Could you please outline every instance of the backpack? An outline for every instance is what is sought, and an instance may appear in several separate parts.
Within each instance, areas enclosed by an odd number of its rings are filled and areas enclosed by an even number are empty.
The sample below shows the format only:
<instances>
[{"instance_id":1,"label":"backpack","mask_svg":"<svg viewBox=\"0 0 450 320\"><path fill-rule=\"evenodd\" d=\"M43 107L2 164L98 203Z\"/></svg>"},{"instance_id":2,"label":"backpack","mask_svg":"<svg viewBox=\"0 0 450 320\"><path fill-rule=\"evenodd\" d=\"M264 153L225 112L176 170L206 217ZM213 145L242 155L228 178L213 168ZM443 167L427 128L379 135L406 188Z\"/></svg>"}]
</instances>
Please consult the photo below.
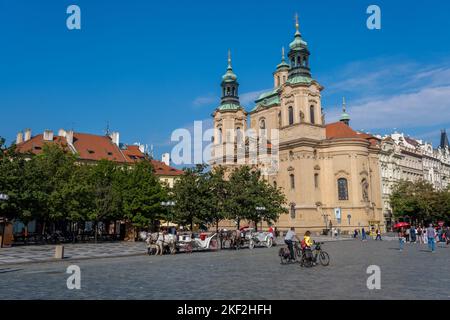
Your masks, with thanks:
<instances>
[{"instance_id":1,"label":"backpack","mask_svg":"<svg viewBox=\"0 0 450 320\"><path fill-rule=\"evenodd\" d=\"M301 249L305 249L307 247L306 242L304 239L301 241Z\"/></svg>"}]
</instances>

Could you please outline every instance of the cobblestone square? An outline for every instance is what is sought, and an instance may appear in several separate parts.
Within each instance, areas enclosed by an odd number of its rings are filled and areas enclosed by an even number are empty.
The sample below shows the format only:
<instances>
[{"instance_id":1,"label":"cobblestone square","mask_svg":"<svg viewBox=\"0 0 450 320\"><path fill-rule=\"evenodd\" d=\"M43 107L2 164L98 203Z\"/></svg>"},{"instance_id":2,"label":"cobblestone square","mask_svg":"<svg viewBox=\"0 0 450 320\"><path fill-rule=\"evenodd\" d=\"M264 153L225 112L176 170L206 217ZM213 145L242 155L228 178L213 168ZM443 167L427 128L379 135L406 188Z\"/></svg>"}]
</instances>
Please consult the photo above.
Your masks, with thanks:
<instances>
[{"instance_id":1,"label":"cobblestone square","mask_svg":"<svg viewBox=\"0 0 450 320\"><path fill-rule=\"evenodd\" d=\"M438 245L436 253L430 253L425 245L407 244L403 252L399 252L397 241L363 242L356 240L327 242L323 247L331 256L331 263L329 267L302 268L297 264L281 265L277 253L280 246L270 248L243 249L238 251L224 250L217 252L201 252L158 257L145 255L113 258L101 258L90 260L71 260L56 262L31 263L0 266L0 299L174 299L179 300L194 299L293 299L297 300L312 299L450 299L450 248ZM81 268L81 290L69 290L66 285L67 277L66 268L74 263ZM366 283L369 276L366 272L369 265L378 265L381 269L381 290L368 290Z\"/></svg>"}]
</instances>

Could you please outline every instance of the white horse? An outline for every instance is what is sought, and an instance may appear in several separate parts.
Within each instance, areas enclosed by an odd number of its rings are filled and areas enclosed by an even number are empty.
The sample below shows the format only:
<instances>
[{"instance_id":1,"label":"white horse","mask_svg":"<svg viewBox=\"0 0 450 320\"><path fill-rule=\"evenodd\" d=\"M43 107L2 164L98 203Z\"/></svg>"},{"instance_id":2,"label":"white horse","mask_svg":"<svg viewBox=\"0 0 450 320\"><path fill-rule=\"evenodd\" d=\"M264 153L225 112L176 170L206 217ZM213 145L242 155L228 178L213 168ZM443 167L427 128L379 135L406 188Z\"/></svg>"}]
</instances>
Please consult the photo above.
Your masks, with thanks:
<instances>
[{"instance_id":1,"label":"white horse","mask_svg":"<svg viewBox=\"0 0 450 320\"><path fill-rule=\"evenodd\" d=\"M139 234L140 238L146 242L149 253L155 251L156 251L155 255L162 255L166 249L173 255L176 251L176 236L172 234L168 234L161 232L153 233L149 233L144 231Z\"/></svg>"}]
</instances>

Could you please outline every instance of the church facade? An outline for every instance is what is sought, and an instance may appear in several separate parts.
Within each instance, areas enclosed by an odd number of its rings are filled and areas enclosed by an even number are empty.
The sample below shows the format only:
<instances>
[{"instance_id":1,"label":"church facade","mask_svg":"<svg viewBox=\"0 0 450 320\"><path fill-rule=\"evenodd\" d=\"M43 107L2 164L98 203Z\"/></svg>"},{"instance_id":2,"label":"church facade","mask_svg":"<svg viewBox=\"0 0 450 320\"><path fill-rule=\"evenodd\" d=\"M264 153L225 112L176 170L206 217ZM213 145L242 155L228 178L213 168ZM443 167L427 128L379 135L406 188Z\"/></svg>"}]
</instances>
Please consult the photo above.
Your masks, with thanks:
<instances>
[{"instance_id":1,"label":"church facade","mask_svg":"<svg viewBox=\"0 0 450 320\"><path fill-rule=\"evenodd\" d=\"M290 43L287 62L283 48L282 60L273 74L274 86L272 90L261 95L256 101L256 106L248 111L240 104L238 79L231 66L231 59L229 55L227 72L222 78L222 96L220 105L213 112L215 133L211 162L212 167L221 165L230 169L247 163L260 168L266 164L249 162L249 137L244 136L249 129L257 133L257 144L262 144L261 136L267 139L268 150L273 149L276 141L276 171L266 171L264 177L271 184L281 189L286 196L289 213L281 216L274 224L280 230L286 230L290 227L296 227L300 233L308 230L318 232L331 227L339 229L344 232L371 227L384 229L381 194L381 179L379 161L380 139L370 135L357 132L350 127L350 117L346 112L344 103L341 121L327 124L321 102L321 94L324 89L312 76L310 65L310 51L299 30L299 25L297 20L294 40ZM229 152L238 150L240 143L246 145L244 153L246 161L244 163L236 156L229 156ZM228 161L221 161L228 156Z\"/></svg>"}]
</instances>

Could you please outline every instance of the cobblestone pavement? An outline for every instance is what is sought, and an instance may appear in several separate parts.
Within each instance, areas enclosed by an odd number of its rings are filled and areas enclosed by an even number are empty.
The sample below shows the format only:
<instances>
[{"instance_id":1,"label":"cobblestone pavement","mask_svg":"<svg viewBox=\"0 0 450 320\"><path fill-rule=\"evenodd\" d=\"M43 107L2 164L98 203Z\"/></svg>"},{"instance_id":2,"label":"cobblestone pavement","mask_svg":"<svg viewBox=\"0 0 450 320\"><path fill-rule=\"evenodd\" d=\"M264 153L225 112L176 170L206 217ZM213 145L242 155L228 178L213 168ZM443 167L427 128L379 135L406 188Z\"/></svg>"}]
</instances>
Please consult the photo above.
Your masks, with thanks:
<instances>
[{"instance_id":1,"label":"cobblestone pavement","mask_svg":"<svg viewBox=\"0 0 450 320\"><path fill-rule=\"evenodd\" d=\"M297 264L281 265L277 253L279 247L220 251L216 252L201 252L158 257L146 255L105 259L79 260L0 266L0 299L202 299L405 299L450 299L450 248L438 247L435 253L428 252L426 245L408 244L403 252L399 252L397 242L391 241L377 242L373 241L363 242L354 240L329 242L322 247L331 255L331 263L329 267L302 268ZM81 290L68 290L66 284L68 276L65 269L72 264L77 264L81 269ZM368 276L366 272L368 265L378 265L381 269L381 290L368 290L366 284Z\"/></svg>"},{"instance_id":2,"label":"cobblestone pavement","mask_svg":"<svg viewBox=\"0 0 450 320\"><path fill-rule=\"evenodd\" d=\"M145 244L141 242L136 243L124 242L117 242L113 243L83 244L64 244L65 259L80 259L113 257L137 255L145 253ZM28 246L19 246L8 248L0 248L0 267L5 265L23 263L49 261L54 260L55 250L55 245L32 245Z\"/></svg>"}]
</instances>

